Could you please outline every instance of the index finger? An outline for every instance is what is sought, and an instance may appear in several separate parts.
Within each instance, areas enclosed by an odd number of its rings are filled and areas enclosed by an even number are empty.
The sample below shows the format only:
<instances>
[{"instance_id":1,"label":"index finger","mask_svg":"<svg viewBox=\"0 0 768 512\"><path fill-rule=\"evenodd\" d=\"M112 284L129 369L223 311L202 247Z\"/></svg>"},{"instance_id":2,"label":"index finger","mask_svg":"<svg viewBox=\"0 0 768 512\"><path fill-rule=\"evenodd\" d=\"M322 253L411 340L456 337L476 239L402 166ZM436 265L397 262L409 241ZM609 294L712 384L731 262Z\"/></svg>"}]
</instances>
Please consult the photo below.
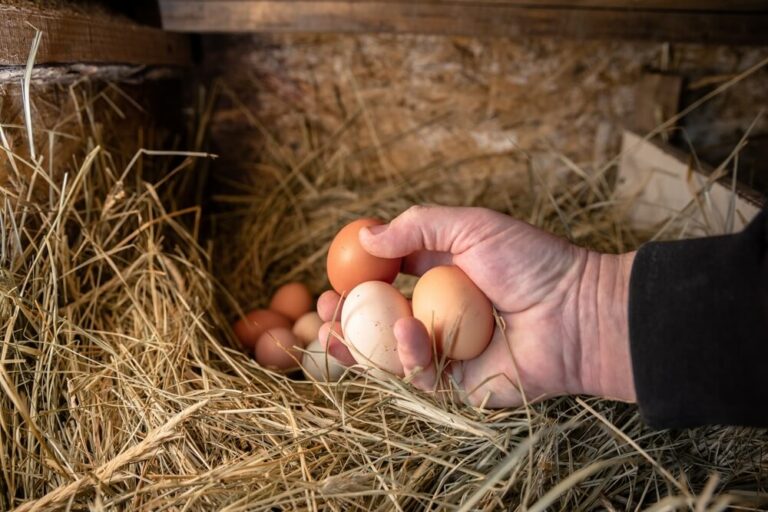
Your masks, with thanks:
<instances>
[{"instance_id":1,"label":"index finger","mask_svg":"<svg viewBox=\"0 0 768 512\"><path fill-rule=\"evenodd\" d=\"M422 250L445 252L456 255L460 254L484 240L497 235L509 227L508 217L498 212L481 208L469 207L413 206L392 220L389 224L360 229L359 239L364 249L371 254L383 258L398 258Z\"/></svg>"},{"instance_id":2,"label":"index finger","mask_svg":"<svg viewBox=\"0 0 768 512\"><path fill-rule=\"evenodd\" d=\"M401 271L406 274L417 276L419 277L432 268L436 266L447 265L453 264L453 255L445 252L421 250L413 253L407 256L403 259L402 267Z\"/></svg>"}]
</instances>

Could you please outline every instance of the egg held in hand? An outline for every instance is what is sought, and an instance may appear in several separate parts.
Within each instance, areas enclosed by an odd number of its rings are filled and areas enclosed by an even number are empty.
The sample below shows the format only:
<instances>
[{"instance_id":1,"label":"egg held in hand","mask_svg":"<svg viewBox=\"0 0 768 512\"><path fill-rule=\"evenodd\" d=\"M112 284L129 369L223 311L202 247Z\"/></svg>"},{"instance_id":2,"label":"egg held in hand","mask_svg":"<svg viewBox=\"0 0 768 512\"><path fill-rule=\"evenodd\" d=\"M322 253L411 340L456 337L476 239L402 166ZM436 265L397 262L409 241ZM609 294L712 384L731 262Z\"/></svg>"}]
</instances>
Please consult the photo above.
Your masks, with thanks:
<instances>
[{"instance_id":1,"label":"egg held in hand","mask_svg":"<svg viewBox=\"0 0 768 512\"><path fill-rule=\"evenodd\" d=\"M302 357L302 368L308 379L324 382L336 382L341 378L345 371L345 367L335 358L326 352L319 340L316 339L308 344Z\"/></svg>"},{"instance_id":2,"label":"egg held in hand","mask_svg":"<svg viewBox=\"0 0 768 512\"><path fill-rule=\"evenodd\" d=\"M365 251L359 240L359 233L362 228L383 224L380 220L369 218L363 218L352 222L340 230L330 245L327 258L327 273L330 284L339 294L349 293L356 286L367 281L381 281L391 283L400 271L401 258L389 259L376 257Z\"/></svg>"},{"instance_id":3,"label":"egg held in hand","mask_svg":"<svg viewBox=\"0 0 768 512\"><path fill-rule=\"evenodd\" d=\"M273 328L291 328L291 321L279 313L270 310L258 309L249 312L242 318L233 325L233 330L242 345L248 350L253 351L260 336L266 331Z\"/></svg>"},{"instance_id":4,"label":"egg held in hand","mask_svg":"<svg viewBox=\"0 0 768 512\"><path fill-rule=\"evenodd\" d=\"M399 376L404 376L404 371L398 355L397 342L393 330L395 322L399 319L411 316L410 305L404 296L390 284L379 281L367 281L353 288L347 297L342 310L342 328L345 339L352 355L359 364L380 369Z\"/></svg>"},{"instance_id":5,"label":"egg held in hand","mask_svg":"<svg viewBox=\"0 0 768 512\"><path fill-rule=\"evenodd\" d=\"M455 266L438 266L429 270L419 279L414 288L412 300L413 315L425 325L436 343L438 352L451 359L460 360L473 359L482 353L490 342L494 327L493 311L490 301L462 270Z\"/></svg>"},{"instance_id":6,"label":"egg held in hand","mask_svg":"<svg viewBox=\"0 0 768 512\"><path fill-rule=\"evenodd\" d=\"M267 368L283 371L298 368L302 355L298 349L304 346L288 328L273 328L263 333L257 341L255 351L256 361L263 366Z\"/></svg>"}]
</instances>

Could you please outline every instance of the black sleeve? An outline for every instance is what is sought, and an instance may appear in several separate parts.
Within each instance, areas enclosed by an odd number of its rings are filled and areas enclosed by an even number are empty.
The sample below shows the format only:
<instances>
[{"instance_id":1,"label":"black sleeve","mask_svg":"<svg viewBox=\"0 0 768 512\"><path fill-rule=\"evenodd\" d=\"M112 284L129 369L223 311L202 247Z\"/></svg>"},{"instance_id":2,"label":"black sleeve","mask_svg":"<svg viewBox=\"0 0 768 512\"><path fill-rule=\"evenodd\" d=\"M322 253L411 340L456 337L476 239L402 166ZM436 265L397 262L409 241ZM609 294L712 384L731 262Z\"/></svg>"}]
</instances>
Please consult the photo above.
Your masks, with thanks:
<instances>
[{"instance_id":1,"label":"black sleeve","mask_svg":"<svg viewBox=\"0 0 768 512\"><path fill-rule=\"evenodd\" d=\"M641 414L648 424L657 428L675 428L717 424L725 425L768 426L768 209L764 211L740 234L680 241L647 243L637 252L631 273L629 297L629 322L630 344L634 380Z\"/></svg>"}]
</instances>

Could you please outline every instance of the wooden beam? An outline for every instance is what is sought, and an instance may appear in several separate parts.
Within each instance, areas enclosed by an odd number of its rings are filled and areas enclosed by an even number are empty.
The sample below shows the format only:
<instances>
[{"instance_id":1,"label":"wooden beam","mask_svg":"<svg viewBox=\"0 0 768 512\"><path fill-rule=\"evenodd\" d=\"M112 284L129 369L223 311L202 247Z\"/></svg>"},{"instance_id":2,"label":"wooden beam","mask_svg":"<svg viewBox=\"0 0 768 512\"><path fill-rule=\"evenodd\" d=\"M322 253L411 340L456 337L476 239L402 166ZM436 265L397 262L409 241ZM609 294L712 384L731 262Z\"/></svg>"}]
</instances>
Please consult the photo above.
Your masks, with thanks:
<instances>
[{"instance_id":1,"label":"wooden beam","mask_svg":"<svg viewBox=\"0 0 768 512\"><path fill-rule=\"evenodd\" d=\"M471 1L467 0L376 0L160 0L164 28L175 31L194 32L369 32L521 37L552 36L582 39L618 39L713 43L768 44L768 2L748 0L734 2L735 9L727 2L714 0L669 2L658 0L579 0L571 5L563 1L547 0L536 1L502 0ZM712 10L703 10L701 5L709 6Z\"/></svg>"},{"instance_id":2,"label":"wooden beam","mask_svg":"<svg viewBox=\"0 0 768 512\"><path fill-rule=\"evenodd\" d=\"M37 54L36 64L90 63L107 64L154 65L186 66L191 63L189 40L187 36L165 32L159 29L143 26L104 15L88 16L59 11L22 8L0 5L0 65L26 65L36 27L43 33L40 47Z\"/></svg>"}]
</instances>

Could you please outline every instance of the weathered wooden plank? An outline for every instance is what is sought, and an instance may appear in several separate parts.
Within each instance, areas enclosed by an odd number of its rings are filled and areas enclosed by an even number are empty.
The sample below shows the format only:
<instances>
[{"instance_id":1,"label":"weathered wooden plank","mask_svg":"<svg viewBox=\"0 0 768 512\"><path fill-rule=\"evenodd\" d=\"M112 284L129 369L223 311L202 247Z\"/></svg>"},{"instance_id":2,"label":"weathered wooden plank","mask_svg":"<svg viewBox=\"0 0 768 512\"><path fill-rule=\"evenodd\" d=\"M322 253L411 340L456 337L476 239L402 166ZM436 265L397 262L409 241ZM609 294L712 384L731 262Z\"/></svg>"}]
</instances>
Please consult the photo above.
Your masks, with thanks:
<instances>
[{"instance_id":1,"label":"weathered wooden plank","mask_svg":"<svg viewBox=\"0 0 768 512\"><path fill-rule=\"evenodd\" d=\"M415 1L411 2L328 0L160 0L164 28L176 31L201 32L364 32L409 33L521 37L558 36L581 39L614 39L704 42L723 42L735 44L768 44L768 11L744 12L728 12L558 7L554 6L536 7L517 5L509 2Z\"/></svg>"},{"instance_id":2,"label":"weathered wooden plank","mask_svg":"<svg viewBox=\"0 0 768 512\"><path fill-rule=\"evenodd\" d=\"M162 65L185 66L191 63L188 37L180 34L167 33L162 30L102 16L87 16L51 10L24 9L0 5L0 65L25 65L36 28L43 33L36 60L37 64L96 63Z\"/></svg>"},{"instance_id":3,"label":"weathered wooden plank","mask_svg":"<svg viewBox=\"0 0 768 512\"><path fill-rule=\"evenodd\" d=\"M409 4L414 3L443 5L450 4L461 4L471 6L487 4L526 7L533 8L539 7L576 8L606 8L624 10L698 11L705 11L732 12L736 11L749 12L768 12L768 0L623 0L415 0L379 0L380 3L391 4ZM253 0L196 0L198 1L219 2L238 1L247 3ZM284 3L295 3L297 0L273 0ZM314 3L324 3L328 0L305 0ZM346 0L350 3L360 3L353 0Z\"/></svg>"}]
</instances>

